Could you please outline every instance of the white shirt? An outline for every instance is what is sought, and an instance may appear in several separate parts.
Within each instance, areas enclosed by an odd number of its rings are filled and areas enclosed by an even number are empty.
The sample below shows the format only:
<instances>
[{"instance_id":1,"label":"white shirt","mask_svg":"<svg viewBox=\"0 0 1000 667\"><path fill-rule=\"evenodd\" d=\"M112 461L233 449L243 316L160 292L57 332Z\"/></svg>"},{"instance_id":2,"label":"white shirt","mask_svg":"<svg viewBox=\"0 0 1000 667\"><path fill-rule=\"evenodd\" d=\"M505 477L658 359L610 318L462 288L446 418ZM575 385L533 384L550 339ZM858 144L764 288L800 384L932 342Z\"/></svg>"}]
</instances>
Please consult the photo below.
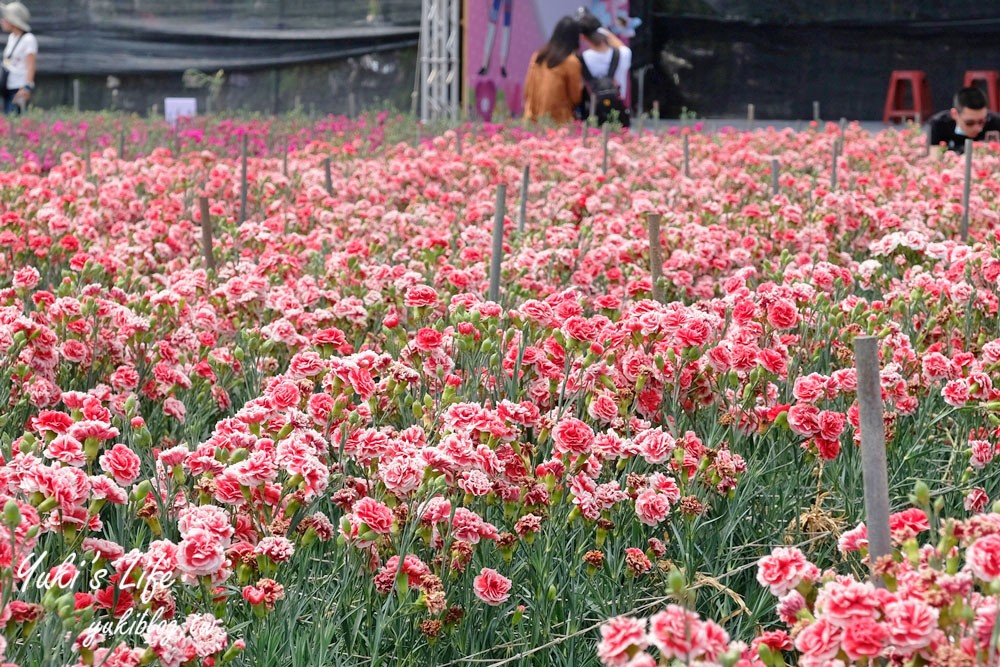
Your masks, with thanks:
<instances>
[{"instance_id":1,"label":"white shirt","mask_svg":"<svg viewBox=\"0 0 1000 667\"><path fill-rule=\"evenodd\" d=\"M593 49L586 49L582 54L583 60L592 76L598 78L607 75L612 59L613 49L609 48L601 53ZM628 96L628 80L632 57L632 52L627 46L619 47L619 65L613 77L618 85L620 94L624 98Z\"/></svg>"},{"instance_id":2,"label":"white shirt","mask_svg":"<svg viewBox=\"0 0 1000 667\"><path fill-rule=\"evenodd\" d=\"M8 37L7 44L4 50L3 59L3 65L8 71L7 87L14 90L22 88L27 83L28 69L27 60L29 55L38 53L38 41L33 33L23 33L19 38L11 33Z\"/></svg>"}]
</instances>

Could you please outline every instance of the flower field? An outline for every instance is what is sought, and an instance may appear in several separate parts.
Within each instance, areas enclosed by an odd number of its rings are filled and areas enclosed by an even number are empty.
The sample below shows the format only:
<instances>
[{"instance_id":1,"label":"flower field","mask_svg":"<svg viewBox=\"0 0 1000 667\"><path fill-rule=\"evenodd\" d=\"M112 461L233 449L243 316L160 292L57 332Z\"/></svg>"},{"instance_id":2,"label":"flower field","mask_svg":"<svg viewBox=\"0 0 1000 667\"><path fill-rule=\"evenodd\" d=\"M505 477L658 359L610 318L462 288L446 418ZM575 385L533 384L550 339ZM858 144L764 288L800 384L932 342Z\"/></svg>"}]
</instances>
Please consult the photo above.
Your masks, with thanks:
<instances>
[{"instance_id":1,"label":"flower field","mask_svg":"<svg viewBox=\"0 0 1000 667\"><path fill-rule=\"evenodd\" d=\"M91 119L8 126L0 159L0 507L0 654L15 665L632 665L998 665L1000 518L997 446L1000 440L1000 146L979 145L975 158L968 243L960 242L964 164L953 154L928 161L919 129L868 134L856 126L707 134L688 130L689 176L680 133L611 135L605 174L599 133L470 125L419 138L405 121L383 117L362 120L206 122L173 132L158 124ZM895 554L874 564L885 587L871 583L864 518L854 338L878 336ZM497 188L507 184L500 297L488 300ZM659 213L664 266L654 301L647 218ZM520 189L525 165L531 168L522 231ZM243 189L240 145L248 136L247 183ZM773 158L782 165L776 194L770 181ZM212 258L203 253L204 228L211 228ZM842 141L833 184L833 150Z\"/></svg>"}]
</instances>

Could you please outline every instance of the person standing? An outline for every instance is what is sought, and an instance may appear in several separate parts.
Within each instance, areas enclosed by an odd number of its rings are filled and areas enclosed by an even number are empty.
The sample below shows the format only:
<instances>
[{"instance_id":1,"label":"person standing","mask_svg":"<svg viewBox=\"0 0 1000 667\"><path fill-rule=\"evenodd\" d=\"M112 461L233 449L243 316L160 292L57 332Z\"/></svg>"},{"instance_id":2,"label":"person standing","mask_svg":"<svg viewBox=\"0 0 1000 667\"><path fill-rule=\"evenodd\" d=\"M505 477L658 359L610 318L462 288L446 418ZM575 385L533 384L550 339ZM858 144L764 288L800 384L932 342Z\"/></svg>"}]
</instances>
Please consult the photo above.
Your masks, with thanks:
<instances>
[{"instance_id":1,"label":"person standing","mask_svg":"<svg viewBox=\"0 0 1000 667\"><path fill-rule=\"evenodd\" d=\"M627 128L629 124L628 109L624 101L628 99L628 85L633 53L620 39L603 26L598 18L593 14L585 13L578 18L580 34L587 46L581 55L584 67L584 77L590 87L594 80L606 76L612 78L617 86L619 97L621 101L621 111L622 117L618 120ZM615 59L616 51L618 58L614 72L610 71ZM590 113L597 113L594 109Z\"/></svg>"},{"instance_id":2,"label":"person standing","mask_svg":"<svg viewBox=\"0 0 1000 667\"><path fill-rule=\"evenodd\" d=\"M9 33L7 43L3 53L3 66L6 83L4 91L4 112L21 111L27 107L35 88L36 59L38 51L37 39L30 31L30 13L26 6L19 1L3 5L0 25L4 32Z\"/></svg>"},{"instance_id":3,"label":"person standing","mask_svg":"<svg viewBox=\"0 0 1000 667\"><path fill-rule=\"evenodd\" d=\"M955 95L952 108L935 113L928 121L929 141L931 146L945 145L947 149L961 154L964 152L966 138L974 141L991 140L1000 140L1000 116L988 110L987 98L983 91L975 87L967 87L962 89Z\"/></svg>"},{"instance_id":4,"label":"person standing","mask_svg":"<svg viewBox=\"0 0 1000 667\"><path fill-rule=\"evenodd\" d=\"M575 18L565 16L557 23L549 40L543 48L532 54L524 85L525 95L524 117L528 120L538 120L546 116L556 123L568 123L574 120L574 111L582 98L583 87L581 62L576 54L579 44L579 29Z\"/></svg>"}]
</instances>

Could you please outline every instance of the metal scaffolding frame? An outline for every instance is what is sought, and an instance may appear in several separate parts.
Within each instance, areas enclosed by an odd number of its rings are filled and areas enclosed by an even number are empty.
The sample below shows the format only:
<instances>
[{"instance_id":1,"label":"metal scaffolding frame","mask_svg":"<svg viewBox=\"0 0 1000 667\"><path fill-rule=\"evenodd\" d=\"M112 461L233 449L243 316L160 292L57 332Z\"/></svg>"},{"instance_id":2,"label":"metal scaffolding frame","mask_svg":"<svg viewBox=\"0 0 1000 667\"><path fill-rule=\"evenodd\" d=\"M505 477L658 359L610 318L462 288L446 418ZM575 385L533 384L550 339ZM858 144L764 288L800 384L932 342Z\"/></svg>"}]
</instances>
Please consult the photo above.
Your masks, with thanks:
<instances>
[{"instance_id":1,"label":"metal scaffolding frame","mask_svg":"<svg viewBox=\"0 0 1000 667\"><path fill-rule=\"evenodd\" d=\"M420 117L421 122L446 118L455 121L459 120L461 85L461 71L460 36L461 28L460 15L462 0L422 0L421 29L419 41Z\"/></svg>"}]
</instances>

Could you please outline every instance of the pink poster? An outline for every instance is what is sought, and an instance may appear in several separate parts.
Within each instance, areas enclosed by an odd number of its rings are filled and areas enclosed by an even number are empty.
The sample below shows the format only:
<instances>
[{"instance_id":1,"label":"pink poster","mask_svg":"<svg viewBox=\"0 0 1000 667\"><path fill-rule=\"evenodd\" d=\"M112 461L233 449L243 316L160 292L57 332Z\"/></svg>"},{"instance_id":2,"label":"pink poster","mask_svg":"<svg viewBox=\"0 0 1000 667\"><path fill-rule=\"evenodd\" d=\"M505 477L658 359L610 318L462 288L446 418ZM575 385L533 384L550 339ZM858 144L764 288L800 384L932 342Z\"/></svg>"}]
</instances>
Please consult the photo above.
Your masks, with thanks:
<instances>
[{"instance_id":1,"label":"pink poster","mask_svg":"<svg viewBox=\"0 0 1000 667\"><path fill-rule=\"evenodd\" d=\"M500 102L511 116L519 117L523 109L523 83L531 55L545 44L559 19L567 15L575 15L582 5L608 25L612 26L627 42L633 21L628 18L628 0L466 0L465 9L464 69L467 95L479 116L485 120L492 120Z\"/></svg>"}]
</instances>

